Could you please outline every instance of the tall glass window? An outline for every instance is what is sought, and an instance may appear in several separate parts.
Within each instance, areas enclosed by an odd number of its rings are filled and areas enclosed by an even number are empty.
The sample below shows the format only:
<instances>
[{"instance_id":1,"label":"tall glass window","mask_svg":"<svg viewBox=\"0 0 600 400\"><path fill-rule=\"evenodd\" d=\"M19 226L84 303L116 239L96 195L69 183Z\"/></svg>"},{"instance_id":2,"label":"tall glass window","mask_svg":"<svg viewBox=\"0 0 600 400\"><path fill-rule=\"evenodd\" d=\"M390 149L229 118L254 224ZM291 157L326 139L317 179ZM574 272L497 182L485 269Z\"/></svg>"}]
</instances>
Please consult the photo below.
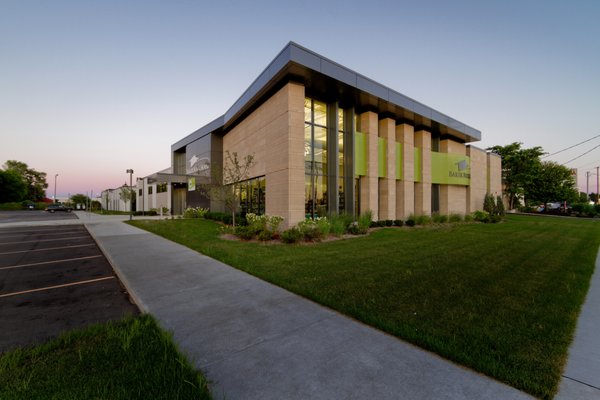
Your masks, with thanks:
<instances>
[{"instance_id":1,"label":"tall glass window","mask_svg":"<svg viewBox=\"0 0 600 400\"><path fill-rule=\"evenodd\" d=\"M238 185L240 202L240 210L242 214L250 213L259 214L265 214L265 199L266 189L265 176L261 177L255 178L242 182Z\"/></svg>"},{"instance_id":2,"label":"tall glass window","mask_svg":"<svg viewBox=\"0 0 600 400\"><path fill-rule=\"evenodd\" d=\"M343 213L345 210L345 183L344 176L345 178L344 167L344 133L345 129L344 122L344 109L338 109L338 131L337 135L338 139L338 195L339 213Z\"/></svg>"},{"instance_id":3,"label":"tall glass window","mask_svg":"<svg viewBox=\"0 0 600 400\"><path fill-rule=\"evenodd\" d=\"M306 216L312 218L326 215L327 211L327 104L309 98L305 98L305 140L304 144L305 166L305 210Z\"/></svg>"}]
</instances>

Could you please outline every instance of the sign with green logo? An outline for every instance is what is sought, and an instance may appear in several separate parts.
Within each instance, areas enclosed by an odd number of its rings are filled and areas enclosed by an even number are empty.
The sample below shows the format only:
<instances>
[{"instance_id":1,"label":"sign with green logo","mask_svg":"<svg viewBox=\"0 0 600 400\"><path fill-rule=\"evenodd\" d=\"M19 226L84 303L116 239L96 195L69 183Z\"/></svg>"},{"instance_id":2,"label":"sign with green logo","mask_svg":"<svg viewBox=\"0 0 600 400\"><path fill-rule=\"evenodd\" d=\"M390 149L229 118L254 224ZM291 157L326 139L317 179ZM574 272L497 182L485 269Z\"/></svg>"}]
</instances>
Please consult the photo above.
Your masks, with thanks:
<instances>
[{"instance_id":1,"label":"sign with green logo","mask_svg":"<svg viewBox=\"0 0 600 400\"><path fill-rule=\"evenodd\" d=\"M465 155L447 153L431 152L431 161L432 169L431 171L432 183L437 184L465 185L466 186L470 185L470 158Z\"/></svg>"},{"instance_id":2,"label":"sign with green logo","mask_svg":"<svg viewBox=\"0 0 600 400\"><path fill-rule=\"evenodd\" d=\"M194 177L189 177L188 180L188 191L195 191L196 187L196 178Z\"/></svg>"}]
</instances>

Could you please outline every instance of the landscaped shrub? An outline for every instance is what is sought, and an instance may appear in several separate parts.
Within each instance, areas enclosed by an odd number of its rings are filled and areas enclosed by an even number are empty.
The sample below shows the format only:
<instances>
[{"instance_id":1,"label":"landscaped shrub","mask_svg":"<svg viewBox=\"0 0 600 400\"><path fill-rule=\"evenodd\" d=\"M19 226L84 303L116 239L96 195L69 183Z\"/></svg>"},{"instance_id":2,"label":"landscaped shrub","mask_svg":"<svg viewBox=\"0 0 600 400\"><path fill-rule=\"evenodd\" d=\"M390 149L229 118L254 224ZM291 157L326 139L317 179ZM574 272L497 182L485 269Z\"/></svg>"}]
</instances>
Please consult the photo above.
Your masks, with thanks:
<instances>
[{"instance_id":1,"label":"landscaped shrub","mask_svg":"<svg viewBox=\"0 0 600 400\"><path fill-rule=\"evenodd\" d=\"M505 214L505 210L503 201L501 196L497 196L495 205L494 212L495 215L504 216Z\"/></svg>"},{"instance_id":2,"label":"landscaped shrub","mask_svg":"<svg viewBox=\"0 0 600 400\"><path fill-rule=\"evenodd\" d=\"M474 211L472 214L473 219L478 222L483 222L485 223L490 222L490 218L489 213L485 211L477 210L478 211Z\"/></svg>"},{"instance_id":3,"label":"landscaped shrub","mask_svg":"<svg viewBox=\"0 0 600 400\"><path fill-rule=\"evenodd\" d=\"M483 210L487 212L489 214L494 214L495 212L496 206L494 197L490 193L486 193L484 199Z\"/></svg>"},{"instance_id":4,"label":"landscaped shrub","mask_svg":"<svg viewBox=\"0 0 600 400\"><path fill-rule=\"evenodd\" d=\"M379 227L385 227L386 225L386 221L384 220L380 220L376 222L376 226Z\"/></svg>"},{"instance_id":5,"label":"landscaped shrub","mask_svg":"<svg viewBox=\"0 0 600 400\"><path fill-rule=\"evenodd\" d=\"M416 225L428 225L432 223L432 219L430 216L426 215L420 215L415 217L415 221Z\"/></svg>"},{"instance_id":6,"label":"landscaped shrub","mask_svg":"<svg viewBox=\"0 0 600 400\"><path fill-rule=\"evenodd\" d=\"M407 219L405 222L406 225L410 227L414 227L416 224L415 216L411 214Z\"/></svg>"},{"instance_id":7,"label":"landscaped shrub","mask_svg":"<svg viewBox=\"0 0 600 400\"><path fill-rule=\"evenodd\" d=\"M358 228L359 232L363 232L366 233L371 225L372 219L372 212L371 210L367 210L359 216L357 221L358 225Z\"/></svg>"},{"instance_id":8,"label":"landscaped shrub","mask_svg":"<svg viewBox=\"0 0 600 400\"><path fill-rule=\"evenodd\" d=\"M385 226L389 226L387 227L393 226L393 220L385 220Z\"/></svg>"},{"instance_id":9,"label":"landscaped shrub","mask_svg":"<svg viewBox=\"0 0 600 400\"><path fill-rule=\"evenodd\" d=\"M318 217L314 219L319 229L322 236L323 237L324 237L328 236L331 230L331 226L327 217Z\"/></svg>"},{"instance_id":10,"label":"landscaped shrub","mask_svg":"<svg viewBox=\"0 0 600 400\"><path fill-rule=\"evenodd\" d=\"M446 215L437 213L433 213L431 218L433 223L441 224L446 223L448 222L448 218Z\"/></svg>"},{"instance_id":11,"label":"landscaped shrub","mask_svg":"<svg viewBox=\"0 0 600 400\"><path fill-rule=\"evenodd\" d=\"M393 223L394 221L394 226L401 227L403 226L404 222L401 220L394 220Z\"/></svg>"},{"instance_id":12,"label":"landscaped shrub","mask_svg":"<svg viewBox=\"0 0 600 400\"><path fill-rule=\"evenodd\" d=\"M467 223L473 222L473 216L470 214L466 214L464 217L464 222L468 222Z\"/></svg>"},{"instance_id":13,"label":"landscaped shrub","mask_svg":"<svg viewBox=\"0 0 600 400\"><path fill-rule=\"evenodd\" d=\"M186 218L205 218L206 214L208 213L208 209L199 207L188 207L184 212L183 217Z\"/></svg>"},{"instance_id":14,"label":"landscaped shrub","mask_svg":"<svg viewBox=\"0 0 600 400\"><path fill-rule=\"evenodd\" d=\"M318 226L317 221L311 219L307 219L309 220L302 221L298 223L297 227L300 232L305 240L310 241L321 240L324 236L319 225Z\"/></svg>"},{"instance_id":15,"label":"landscaped shrub","mask_svg":"<svg viewBox=\"0 0 600 400\"><path fill-rule=\"evenodd\" d=\"M350 225L353 221L353 217L350 215L344 213L342 214L336 214L330 215L328 219L330 224L330 233L336 236L340 236L349 231Z\"/></svg>"},{"instance_id":16,"label":"landscaped shrub","mask_svg":"<svg viewBox=\"0 0 600 400\"><path fill-rule=\"evenodd\" d=\"M262 241L267 241L272 240L274 236L272 231L267 230L262 230L258 235L258 239Z\"/></svg>"},{"instance_id":17,"label":"landscaped shrub","mask_svg":"<svg viewBox=\"0 0 600 400\"><path fill-rule=\"evenodd\" d=\"M451 214L450 214L448 218L448 222L453 223L458 223L463 221L463 217L461 214L453 213Z\"/></svg>"},{"instance_id":18,"label":"landscaped shrub","mask_svg":"<svg viewBox=\"0 0 600 400\"><path fill-rule=\"evenodd\" d=\"M243 240L250 240L254 238L255 234L255 233L251 227L247 226L241 226L239 225L235 227L234 234L238 237Z\"/></svg>"},{"instance_id":19,"label":"landscaped shrub","mask_svg":"<svg viewBox=\"0 0 600 400\"><path fill-rule=\"evenodd\" d=\"M281 233L281 240L285 243L291 244L292 243L296 243L301 240L302 240L303 236L301 232L295 227L291 227L293 228L286 230Z\"/></svg>"}]
</instances>

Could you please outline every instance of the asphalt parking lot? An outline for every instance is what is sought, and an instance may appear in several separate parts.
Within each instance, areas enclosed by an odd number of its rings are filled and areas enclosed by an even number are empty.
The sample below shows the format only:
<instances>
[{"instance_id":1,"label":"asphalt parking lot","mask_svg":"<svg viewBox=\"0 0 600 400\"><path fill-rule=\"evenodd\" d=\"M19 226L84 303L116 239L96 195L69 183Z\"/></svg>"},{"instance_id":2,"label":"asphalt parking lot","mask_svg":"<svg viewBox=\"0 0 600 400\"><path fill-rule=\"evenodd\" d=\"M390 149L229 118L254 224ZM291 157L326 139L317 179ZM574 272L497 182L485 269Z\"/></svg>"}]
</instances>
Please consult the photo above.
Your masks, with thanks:
<instances>
[{"instance_id":1,"label":"asphalt parking lot","mask_svg":"<svg viewBox=\"0 0 600 400\"><path fill-rule=\"evenodd\" d=\"M18 211L0 211L0 228L2 223L15 222L31 222L40 221L63 220L68 220L77 219L77 217L74 213L62 212L58 212L52 213L41 210L22 210Z\"/></svg>"},{"instance_id":2,"label":"asphalt parking lot","mask_svg":"<svg viewBox=\"0 0 600 400\"><path fill-rule=\"evenodd\" d=\"M119 319L126 315L139 313L138 309L130 300L108 262L89 233L83 225L36 226L3 228L0 223L0 328L0 353L16 347L45 342L65 331L104 321ZM23 211L28 216L33 216L36 211ZM54 213L53 218L65 218L62 214ZM74 214L64 214L69 218L77 218Z\"/></svg>"}]
</instances>

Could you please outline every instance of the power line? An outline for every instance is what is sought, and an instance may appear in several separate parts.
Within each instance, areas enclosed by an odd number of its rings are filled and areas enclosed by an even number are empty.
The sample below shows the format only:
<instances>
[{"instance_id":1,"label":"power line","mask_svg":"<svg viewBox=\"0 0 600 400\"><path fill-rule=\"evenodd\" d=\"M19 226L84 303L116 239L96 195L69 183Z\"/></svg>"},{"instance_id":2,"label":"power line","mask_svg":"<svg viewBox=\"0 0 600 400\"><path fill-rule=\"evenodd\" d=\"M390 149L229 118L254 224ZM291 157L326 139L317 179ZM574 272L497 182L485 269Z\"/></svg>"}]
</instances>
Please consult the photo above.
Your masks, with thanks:
<instances>
[{"instance_id":1,"label":"power line","mask_svg":"<svg viewBox=\"0 0 600 400\"><path fill-rule=\"evenodd\" d=\"M565 165L582 157L587 154L588 154L597 148L599 148L600 146L600 145L598 145L596 146L584 153L562 164Z\"/></svg>"},{"instance_id":2,"label":"power line","mask_svg":"<svg viewBox=\"0 0 600 400\"><path fill-rule=\"evenodd\" d=\"M542 159L545 158L561 153L567 150L571 149L580 145L588 142L599 137L600 137L600 135L597 135L593 137L577 144L571 146L567 148L561 150L557 152L541 157ZM567 163L572 161L575 159L568 161Z\"/></svg>"}]
</instances>

